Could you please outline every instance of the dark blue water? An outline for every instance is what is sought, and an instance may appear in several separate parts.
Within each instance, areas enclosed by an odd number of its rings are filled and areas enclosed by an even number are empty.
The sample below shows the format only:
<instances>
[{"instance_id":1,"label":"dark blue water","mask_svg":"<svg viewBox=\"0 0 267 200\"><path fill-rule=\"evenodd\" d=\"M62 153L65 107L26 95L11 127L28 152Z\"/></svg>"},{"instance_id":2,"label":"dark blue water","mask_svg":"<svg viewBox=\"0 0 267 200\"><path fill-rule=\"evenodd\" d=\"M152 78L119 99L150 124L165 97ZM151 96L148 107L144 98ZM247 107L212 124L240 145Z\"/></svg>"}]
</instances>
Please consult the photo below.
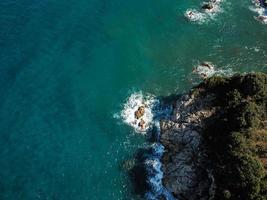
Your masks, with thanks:
<instances>
[{"instance_id":1,"label":"dark blue water","mask_svg":"<svg viewBox=\"0 0 267 200\"><path fill-rule=\"evenodd\" d=\"M134 91L148 92L157 95L165 95L176 92L183 92L192 86L191 73L194 64L199 60L209 60L219 65L238 72L266 70L267 28L253 19L253 14L248 8L250 2L237 2L228 0L224 7L224 12L213 21L202 25L191 24L183 18L183 13L189 7L199 6L200 2L180 0L153 1L149 0L141 1L72 0L66 1L38 0L1 0L0 5L0 174L0 199L11 200L30 200L34 199L63 200L102 200L137 199L131 192L131 187L127 175L121 168L121 163L132 155L138 147L145 145L143 136L137 134L114 115L119 113L126 98Z\"/></svg>"}]
</instances>

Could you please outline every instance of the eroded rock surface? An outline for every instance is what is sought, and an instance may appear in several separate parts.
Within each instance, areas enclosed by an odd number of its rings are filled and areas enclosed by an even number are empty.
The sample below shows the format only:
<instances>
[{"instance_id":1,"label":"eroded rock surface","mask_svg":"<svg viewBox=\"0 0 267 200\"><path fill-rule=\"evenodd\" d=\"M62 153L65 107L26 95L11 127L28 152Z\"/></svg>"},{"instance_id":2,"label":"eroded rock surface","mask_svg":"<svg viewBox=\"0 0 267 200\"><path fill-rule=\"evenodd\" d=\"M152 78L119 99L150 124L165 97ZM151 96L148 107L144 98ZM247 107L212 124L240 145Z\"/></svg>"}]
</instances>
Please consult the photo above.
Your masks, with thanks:
<instances>
[{"instance_id":1,"label":"eroded rock surface","mask_svg":"<svg viewBox=\"0 0 267 200\"><path fill-rule=\"evenodd\" d=\"M162 158L164 178L163 177L163 182L166 188L178 199L201 200L209 199L212 195L212 188L214 187L213 183L212 174L205 169L205 153L202 147L202 127L203 129L205 119L211 116L215 112L215 108L211 108L211 103L214 97L210 96L194 97L194 95L185 95L176 101L176 103L171 120L161 121L161 136L160 140L166 150Z\"/></svg>"}]
</instances>

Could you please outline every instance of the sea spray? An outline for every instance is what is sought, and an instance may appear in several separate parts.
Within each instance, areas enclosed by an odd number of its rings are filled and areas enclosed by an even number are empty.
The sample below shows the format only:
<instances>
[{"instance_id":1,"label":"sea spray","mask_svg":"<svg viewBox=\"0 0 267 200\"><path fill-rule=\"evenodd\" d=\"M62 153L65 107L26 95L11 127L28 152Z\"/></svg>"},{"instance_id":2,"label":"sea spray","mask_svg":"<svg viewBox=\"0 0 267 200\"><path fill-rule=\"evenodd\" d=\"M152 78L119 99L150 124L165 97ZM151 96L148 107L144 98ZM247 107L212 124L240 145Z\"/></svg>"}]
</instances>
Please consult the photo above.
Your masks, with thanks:
<instances>
[{"instance_id":1,"label":"sea spray","mask_svg":"<svg viewBox=\"0 0 267 200\"><path fill-rule=\"evenodd\" d=\"M143 169L146 171L140 173L145 174L146 182L149 188L144 195L147 200L157 200L164 196L168 200L175 200L171 193L169 193L162 183L163 175L161 159L164 152L164 146L159 142L160 134L160 120L169 118L172 111L172 106L162 106L160 100L154 96L150 94L145 95L141 92L136 92L129 97L124 105L121 113L121 117L124 122L129 125L133 127L137 133L141 133L151 137L153 131L153 142L148 144L148 150L144 150L142 157L145 157L145 159L141 158L140 160L143 167L138 166L138 169ZM143 118L147 125L145 129L142 129L138 126L138 122L135 117L135 112L139 107L145 105L145 113ZM139 174L134 173L135 176Z\"/></svg>"},{"instance_id":2,"label":"sea spray","mask_svg":"<svg viewBox=\"0 0 267 200\"><path fill-rule=\"evenodd\" d=\"M152 124L153 124L153 120L154 116L153 109L159 102L158 101L153 95L149 94L145 95L141 92L136 92L132 94L131 94L129 98L126 101L120 114L123 121L134 128L136 132L145 134L150 129ZM141 119L137 119L135 116L135 112L142 106L144 107L144 114ZM145 123L145 127L143 128L139 126L140 120L142 119Z\"/></svg>"},{"instance_id":3,"label":"sea spray","mask_svg":"<svg viewBox=\"0 0 267 200\"><path fill-rule=\"evenodd\" d=\"M151 144L152 151L150 156L147 160L146 158L145 164L147 172L147 179L148 183L150 186L150 191L145 194L145 198L148 200L157 200L161 198L159 197L165 197L166 200L174 200L174 199L171 193L164 187L162 182L163 178L163 175L161 159L163 155L164 151L164 147L159 141L161 131L160 128L160 119L165 118L169 118L171 109L169 107L165 108L161 107L158 106L156 110L157 110L157 114L155 116L153 125L154 129L155 143Z\"/></svg>"},{"instance_id":4,"label":"sea spray","mask_svg":"<svg viewBox=\"0 0 267 200\"><path fill-rule=\"evenodd\" d=\"M184 15L189 21L194 22L200 24L202 24L210 20L215 20L215 16L218 14L223 12L223 10L221 6L222 0L212 0L210 1L201 3L204 4L201 6L202 8L198 10L196 9L188 9L186 10ZM210 5L212 7L209 9L204 9L204 5L205 7L206 5Z\"/></svg>"},{"instance_id":5,"label":"sea spray","mask_svg":"<svg viewBox=\"0 0 267 200\"><path fill-rule=\"evenodd\" d=\"M200 63L199 60L196 65L194 67L192 72L198 75L203 78L208 78L212 76L231 76L233 74L233 70L232 69L228 67L218 68L217 66L210 62L204 62Z\"/></svg>"},{"instance_id":6,"label":"sea spray","mask_svg":"<svg viewBox=\"0 0 267 200\"><path fill-rule=\"evenodd\" d=\"M157 200L161 198L159 197L165 197L166 200L174 200L174 198L170 192L164 187L162 182L163 176L161 158L164 152L164 147L162 144L158 143L154 143L152 146L152 151L151 155L145 162L145 164L147 172L147 179L148 183L150 186L150 191L149 191L145 194L145 198L148 200Z\"/></svg>"},{"instance_id":7,"label":"sea spray","mask_svg":"<svg viewBox=\"0 0 267 200\"><path fill-rule=\"evenodd\" d=\"M250 10L257 13L258 15L259 16L254 16L254 18L264 24L267 24L267 10L264 4L263 5L263 1L259 0L254 0L251 2L255 5L249 7Z\"/></svg>"}]
</instances>

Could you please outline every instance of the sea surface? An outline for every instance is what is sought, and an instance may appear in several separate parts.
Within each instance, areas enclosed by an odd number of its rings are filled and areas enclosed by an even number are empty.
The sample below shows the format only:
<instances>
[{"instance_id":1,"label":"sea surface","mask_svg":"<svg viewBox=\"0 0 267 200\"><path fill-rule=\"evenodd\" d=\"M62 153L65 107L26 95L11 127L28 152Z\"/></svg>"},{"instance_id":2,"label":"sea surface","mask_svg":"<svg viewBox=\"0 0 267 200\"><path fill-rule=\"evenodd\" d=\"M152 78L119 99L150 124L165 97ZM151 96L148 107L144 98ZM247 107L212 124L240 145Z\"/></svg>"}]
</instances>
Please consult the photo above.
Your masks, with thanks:
<instances>
[{"instance_id":1,"label":"sea surface","mask_svg":"<svg viewBox=\"0 0 267 200\"><path fill-rule=\"evenodd\" d=\"M189 8L199 9L201 0L126 0L67 0L0 0L0 7L0 200L135 200L139 198L132 192L132 187L126 172L122 168L122 163L131 157L138 148L146 146L145 137L126 124L120 116L128 97L133 94L140 92L157 96L183 93L197 83L192 74L192 69L198 62L207 61L213 62L217 68L231 72L267 71L267 25L261 24L252 17L257 15L248 8L253 4L248 0L244 1L225 0L221 5L222 12L201 24L190 22L184 18L184 12Z\"/></svg>"}]
</instances>

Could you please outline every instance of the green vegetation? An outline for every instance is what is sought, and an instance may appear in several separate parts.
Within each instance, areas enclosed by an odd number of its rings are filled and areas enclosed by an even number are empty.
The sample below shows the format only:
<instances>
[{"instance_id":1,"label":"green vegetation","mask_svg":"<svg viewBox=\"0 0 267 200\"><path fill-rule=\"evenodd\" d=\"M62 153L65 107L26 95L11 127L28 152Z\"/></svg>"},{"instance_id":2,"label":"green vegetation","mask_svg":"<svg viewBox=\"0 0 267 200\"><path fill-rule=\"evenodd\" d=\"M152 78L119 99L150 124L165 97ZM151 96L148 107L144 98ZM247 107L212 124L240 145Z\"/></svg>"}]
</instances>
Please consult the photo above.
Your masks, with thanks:
<instances>
[{"instance_id":1,"label":"green vegetation","mask_svg":"<svg viewBox=\"0 0 267 200\"><path fill-rule=\"evenodd\" d=\"M230 78L217 77L213 77L206 80L195 89L199 95L211 94L215 95L214 106L218 108L216 114L208 119L206 123L207 124L204 133L205 142L208 147L208 155L211 159L211 162L207 164L214 174L216 183L216 190L215 199L246 200L267 200L267 121L267 74L263 73L253 73L245 75L236 75Z\"/></svg>"}]
</instances>

